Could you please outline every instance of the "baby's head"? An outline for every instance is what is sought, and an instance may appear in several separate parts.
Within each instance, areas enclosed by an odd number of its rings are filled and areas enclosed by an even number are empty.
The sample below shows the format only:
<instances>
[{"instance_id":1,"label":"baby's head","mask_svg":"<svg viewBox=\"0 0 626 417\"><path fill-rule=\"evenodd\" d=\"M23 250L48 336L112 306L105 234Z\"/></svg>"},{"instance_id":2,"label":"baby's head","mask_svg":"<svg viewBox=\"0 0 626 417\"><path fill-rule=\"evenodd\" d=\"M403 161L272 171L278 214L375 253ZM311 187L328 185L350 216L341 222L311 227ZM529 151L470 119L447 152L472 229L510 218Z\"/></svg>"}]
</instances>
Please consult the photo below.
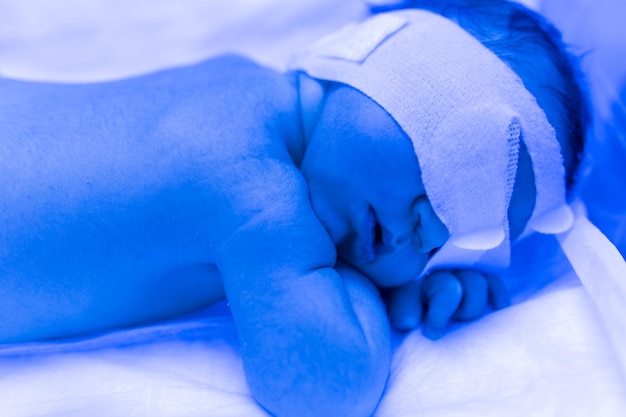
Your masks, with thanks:
<instances>
[{"instance_id":1,"label":"baby's head","mask_svg":"<svg viewBox=\"0 0 626 417\"><path fill-rule=\"evenodd\" d=\"M589 107L586 94L583 89L584 81L578 65L578 59L568 51L559 31L542 16L518 3L504 0L409 0L404 7L417 7L437 13L455 22L477 39L510 67L523 81L526 88L535 98L556 131L556 135L560 145L565 167L567 189L571 190L574 185L584 146L585 136L589 121ZM374 8L375 12L383 12L381 8Z\"/></svg>"},{"instance_id":2,"label":"baby's head","mask_svg":"<svg viewBox=\"0 0 626 417\"><path fill-rule=\"evenodd\" d=\"M441 208L432 208L433 197L446 196L446 184L424 185L422 173L452 178L448 195L463 203L491 186L474 179L472 169L463 165L463 172L448 165L445 171L433 169L434 162L447 155L442 150L434 157L427 151L434 141L418 144L413 136L427 134L436 137L437 131L450 132L464 122L462 118L449 124L453 126L413 126L403 118L403 107L387 99L385 89L398 89L398 83L391 82L380 72L374 80L383 88L366 91L374 100L356 89L327 77L331 82L320 85L302 77L305 106L307 96L324 95L318 112L305 113L305 125L315 126L308 134L308 145L301 169L309 183L312 204L320 219L337 245L339 256L368 275L380 285L396 285L412 279L421 274L430 257L451 238L446 224L456 227L460 222L440 220ZM552 129L559 162L562 154L564 168L552 158L553 172L539 169L540 188L557 172L561 182L571 189L580 160L587 117L586 103L578 83L580 78L556 31L540 17L516 4L493 0L438 1L417 1L417 7L431 10L456 22L516 73L524 84L523 93L533 98L531 105L543 110L544 128L538 127L536 132L546 132ZM531 157L524 140L530 140L530 126L542 124L522 111L521 130L519 119L486 107L468 118L479 124L477 137L501 129L495 121L502 117L510 121L505 126L512 134L500 138L503 142L468 139L455 142L461 156L449 156L463 161L463 152L474 156L465 160L480 165L486 149L515 161L499 163L503 170L493 177L495 197L506 198L506 204L501 204L506 225L501 248L522 234L535 210L537 193L535 171L541 163ZM434 100L435 113L453 114L458 113L456 90L442 99ZM498 246L495 233L461 243L465 248L492 249ZM371 27L382 30L379 43L403 25L389 20ZM460 221L479 224L492 214L466 210ZM419 123L431 117L428 109L420 108ZM460 97L475 94L468 80ZM408 86L406 95L413 99L420 97ZM481 79L475 69L466 79ZM434 65L428 71L438 68L445 74L448 67ZM454 178L468 178L453 186ZM423 49L417 48L410 53L425 54ZM317 123L306 123L307 118L315 118ZM357 50L352 59L362 59ZM491 239L489 246L480 246ZM444 55L450 51L438 49ZM538 148L530 141L531 149Z\"/></svg>"}]
</instances>

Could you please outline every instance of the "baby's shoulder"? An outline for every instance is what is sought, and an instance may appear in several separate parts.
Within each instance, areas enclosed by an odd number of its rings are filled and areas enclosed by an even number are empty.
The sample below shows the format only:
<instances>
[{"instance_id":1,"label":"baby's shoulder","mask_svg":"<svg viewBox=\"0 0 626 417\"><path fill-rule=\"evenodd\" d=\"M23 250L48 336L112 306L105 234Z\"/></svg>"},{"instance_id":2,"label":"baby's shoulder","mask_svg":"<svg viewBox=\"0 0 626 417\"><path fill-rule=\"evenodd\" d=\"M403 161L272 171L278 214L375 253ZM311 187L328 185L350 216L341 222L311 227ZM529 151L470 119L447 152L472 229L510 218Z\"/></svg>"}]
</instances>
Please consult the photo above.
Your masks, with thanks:
<instances>
[{"instance_id":1,"label":"baby's shoulder","mask_svg":"<svg viewBox=\"0 0 626 417\"><path fill-rule=\"evenodd\" d=\"M159 129L162 133L179 137L183 140L197 140L214 163L231 163L233 158L240 159L248 155L261 156L273 153L282 146L285 138L300 135L297 107L297 91L290 77L259 65L244 57L229 55L208 60L191 66L174 69L157 75L155 82L167 85L171 94L170 101L161 115Z\"/></svg>"},{"instance_id":2,"label":"baby's shoulder","mask_svg":"<svg viewBox=\"0 0 626 417\"><path fill-rule=\"evenodd\" d=\"M297 107L297 94L293 81L287 76L263 67L245 58L234 56L223 56L182 69L175 77L190 83L185 95L163 114L159 126L160 133L170 136L169 141L191 143L183 149L192 149L190 158L200 165L204 180L211 192L211 205L220 235L226 237L241 225L249 223L253 218L264 219L256 226L263 230L268 225L275 225L307 208L308 200L306 186L290 153L288 143L298 142L292 138L301 136Z\"/></svg>"},{"instance_id":3,"label":"baby's shoulder","mask_svg":"<svg viewBox=\"0 0 626 417\"><path fill-rule=\"evenodd\" d=\"M247 108L262 109L275 112L294 110L297 100L297 92L293 75L280 73L270 68L264 67L245 57L237 55L224 55L179 69L182 74L176 74L177 69L173 70L173 76L194 88L197 92L199 97L203 97L211 104L215 104L218 97L221 103L229 103L238 106L242 111Z\"/></svg>"}]
</instances>

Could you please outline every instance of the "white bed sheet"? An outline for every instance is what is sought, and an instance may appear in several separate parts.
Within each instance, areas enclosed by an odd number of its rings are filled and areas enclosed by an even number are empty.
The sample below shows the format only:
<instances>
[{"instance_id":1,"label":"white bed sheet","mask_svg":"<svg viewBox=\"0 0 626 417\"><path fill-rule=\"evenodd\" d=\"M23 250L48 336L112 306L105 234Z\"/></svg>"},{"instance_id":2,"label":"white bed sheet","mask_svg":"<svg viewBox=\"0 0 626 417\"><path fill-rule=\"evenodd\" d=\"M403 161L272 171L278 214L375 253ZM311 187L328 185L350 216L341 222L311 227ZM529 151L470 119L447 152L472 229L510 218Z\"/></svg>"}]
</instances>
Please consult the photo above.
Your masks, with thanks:
<instances>
[{"instance_id":1,"label":"white bed sheet","mask_svg":"<svg viewBox=\"0 0 626 417\"><path fill-rule=\"evenodd\" d=\"M508 286L516 293L516 305L471 324L457 327L439 342L428 341L415 331L406 336L395 335L395 350L390 378L376 417L425 416L626 416L626 381L590 299L552 242L529 240L508 277ZM88 1L0 0L0 74L14 77L75 82L116 78L200 60L222 52L238 51L277 68L283 68L289 50L362 15L366 10L360 1L219 0L149 1L96 0ZM190 317L166 323L110 333L77 341L0 347L0 415L4 417L49 416L182 416L267 416L249 395L238 351L236 333L226 305L222 304Z\"/></svg>"}]
</instances>

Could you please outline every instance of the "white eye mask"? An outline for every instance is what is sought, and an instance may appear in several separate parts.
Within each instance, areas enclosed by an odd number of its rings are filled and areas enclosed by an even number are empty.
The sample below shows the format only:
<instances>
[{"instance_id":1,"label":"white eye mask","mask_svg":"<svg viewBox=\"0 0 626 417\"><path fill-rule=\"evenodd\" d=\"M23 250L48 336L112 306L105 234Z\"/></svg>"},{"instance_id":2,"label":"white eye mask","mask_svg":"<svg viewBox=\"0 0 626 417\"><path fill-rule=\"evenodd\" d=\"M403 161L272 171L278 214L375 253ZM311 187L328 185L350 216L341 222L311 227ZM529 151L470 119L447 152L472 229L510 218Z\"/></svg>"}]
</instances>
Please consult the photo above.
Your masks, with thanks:
<instances>
[{"instance_id":1,"label":"white eye mask","mask_svg":"<svg viewBox=\"0 0 626 417\"><path fill-rule=\"evenodd\" d=\"M463 265L504 266L508 264L510 247L507 214L516 174L520 140L524 141L531 156L537 191L535 208L528 225L530 229L544 233L562 233L570 228L573 217L565 196L565 176L559 144L545 114L519 78L509 67L471 35L448 19L423 10L403 10L374 16L358 24L351 25L328 37L294 58L292 67L303 71L313 78L344 83L364 93L388 112L411 140L419 162L426 191L434 210L450 232L450 239L431 261L425 272L433 267Z\"/></svg>"}]
</instances>

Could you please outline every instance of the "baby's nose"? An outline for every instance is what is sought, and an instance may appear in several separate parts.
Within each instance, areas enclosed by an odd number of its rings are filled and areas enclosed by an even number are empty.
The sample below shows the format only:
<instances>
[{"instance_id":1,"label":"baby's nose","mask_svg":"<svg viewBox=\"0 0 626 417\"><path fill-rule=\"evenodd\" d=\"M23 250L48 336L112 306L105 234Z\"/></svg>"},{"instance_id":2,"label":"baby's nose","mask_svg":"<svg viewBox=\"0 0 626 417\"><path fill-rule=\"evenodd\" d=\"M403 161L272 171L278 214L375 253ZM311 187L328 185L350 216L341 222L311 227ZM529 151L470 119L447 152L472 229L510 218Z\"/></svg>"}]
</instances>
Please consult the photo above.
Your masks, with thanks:
<instances>
[{"instance_id":1,"label":"baby's nose","mask_svg":"<svg viewBox=\"0 0 626 417\"><path fill-rule=\"evenodd\" d=\"M419 198L414 205L413 212L418 218L418 224L414 235L414 239L419 251L424 253L428 253L443 246L449 237L449 233L446 227L437 216L428 199L424 196L423 198Z\"/></svg>"},{"instance_id":2,"label":"baby's nose","mask_svg":"<svg viewBox=\"0 0 626 417\"><path fill-rule=\"evenodd\" d=\"M383 243L387 244L395 249L403 249L405 246L414 244L415 236L415 230L413 229L408 230L404 229L403 231L397 231L394 233L393 231L389 231L389 235L386 240L384 230L383 233Z\"/></svg>"},{"instance_id":3,"label":"baby's nose","mask_svg":"<svg viewBox=\"0 0 626 417\"><path fill-rule=\"evenodd\" d=\"M418 236L415 243L419 251L423 253L428 253L434 250L438 249L444 245L447 240L449 235L445 226L443 229L437 228L433 228L430 232L426 233L422 232Z\"/></svg>"},{"instance_id":4,"label":"baby's nose","mask_svg":"<svg viewBox=\"0 0 626 417\"><path fill-rule=\"evenodd\" d=\"M426 225L426 227L420 226L408 232L393 234L392 232L390 239L383 239L383 242L387 241L390 246L399 251L409 245L414 245L421 253L428 253L443 246L449 237L448 232L444 225L442 228L437 225Z\"/></svg>"}]
</instances>

